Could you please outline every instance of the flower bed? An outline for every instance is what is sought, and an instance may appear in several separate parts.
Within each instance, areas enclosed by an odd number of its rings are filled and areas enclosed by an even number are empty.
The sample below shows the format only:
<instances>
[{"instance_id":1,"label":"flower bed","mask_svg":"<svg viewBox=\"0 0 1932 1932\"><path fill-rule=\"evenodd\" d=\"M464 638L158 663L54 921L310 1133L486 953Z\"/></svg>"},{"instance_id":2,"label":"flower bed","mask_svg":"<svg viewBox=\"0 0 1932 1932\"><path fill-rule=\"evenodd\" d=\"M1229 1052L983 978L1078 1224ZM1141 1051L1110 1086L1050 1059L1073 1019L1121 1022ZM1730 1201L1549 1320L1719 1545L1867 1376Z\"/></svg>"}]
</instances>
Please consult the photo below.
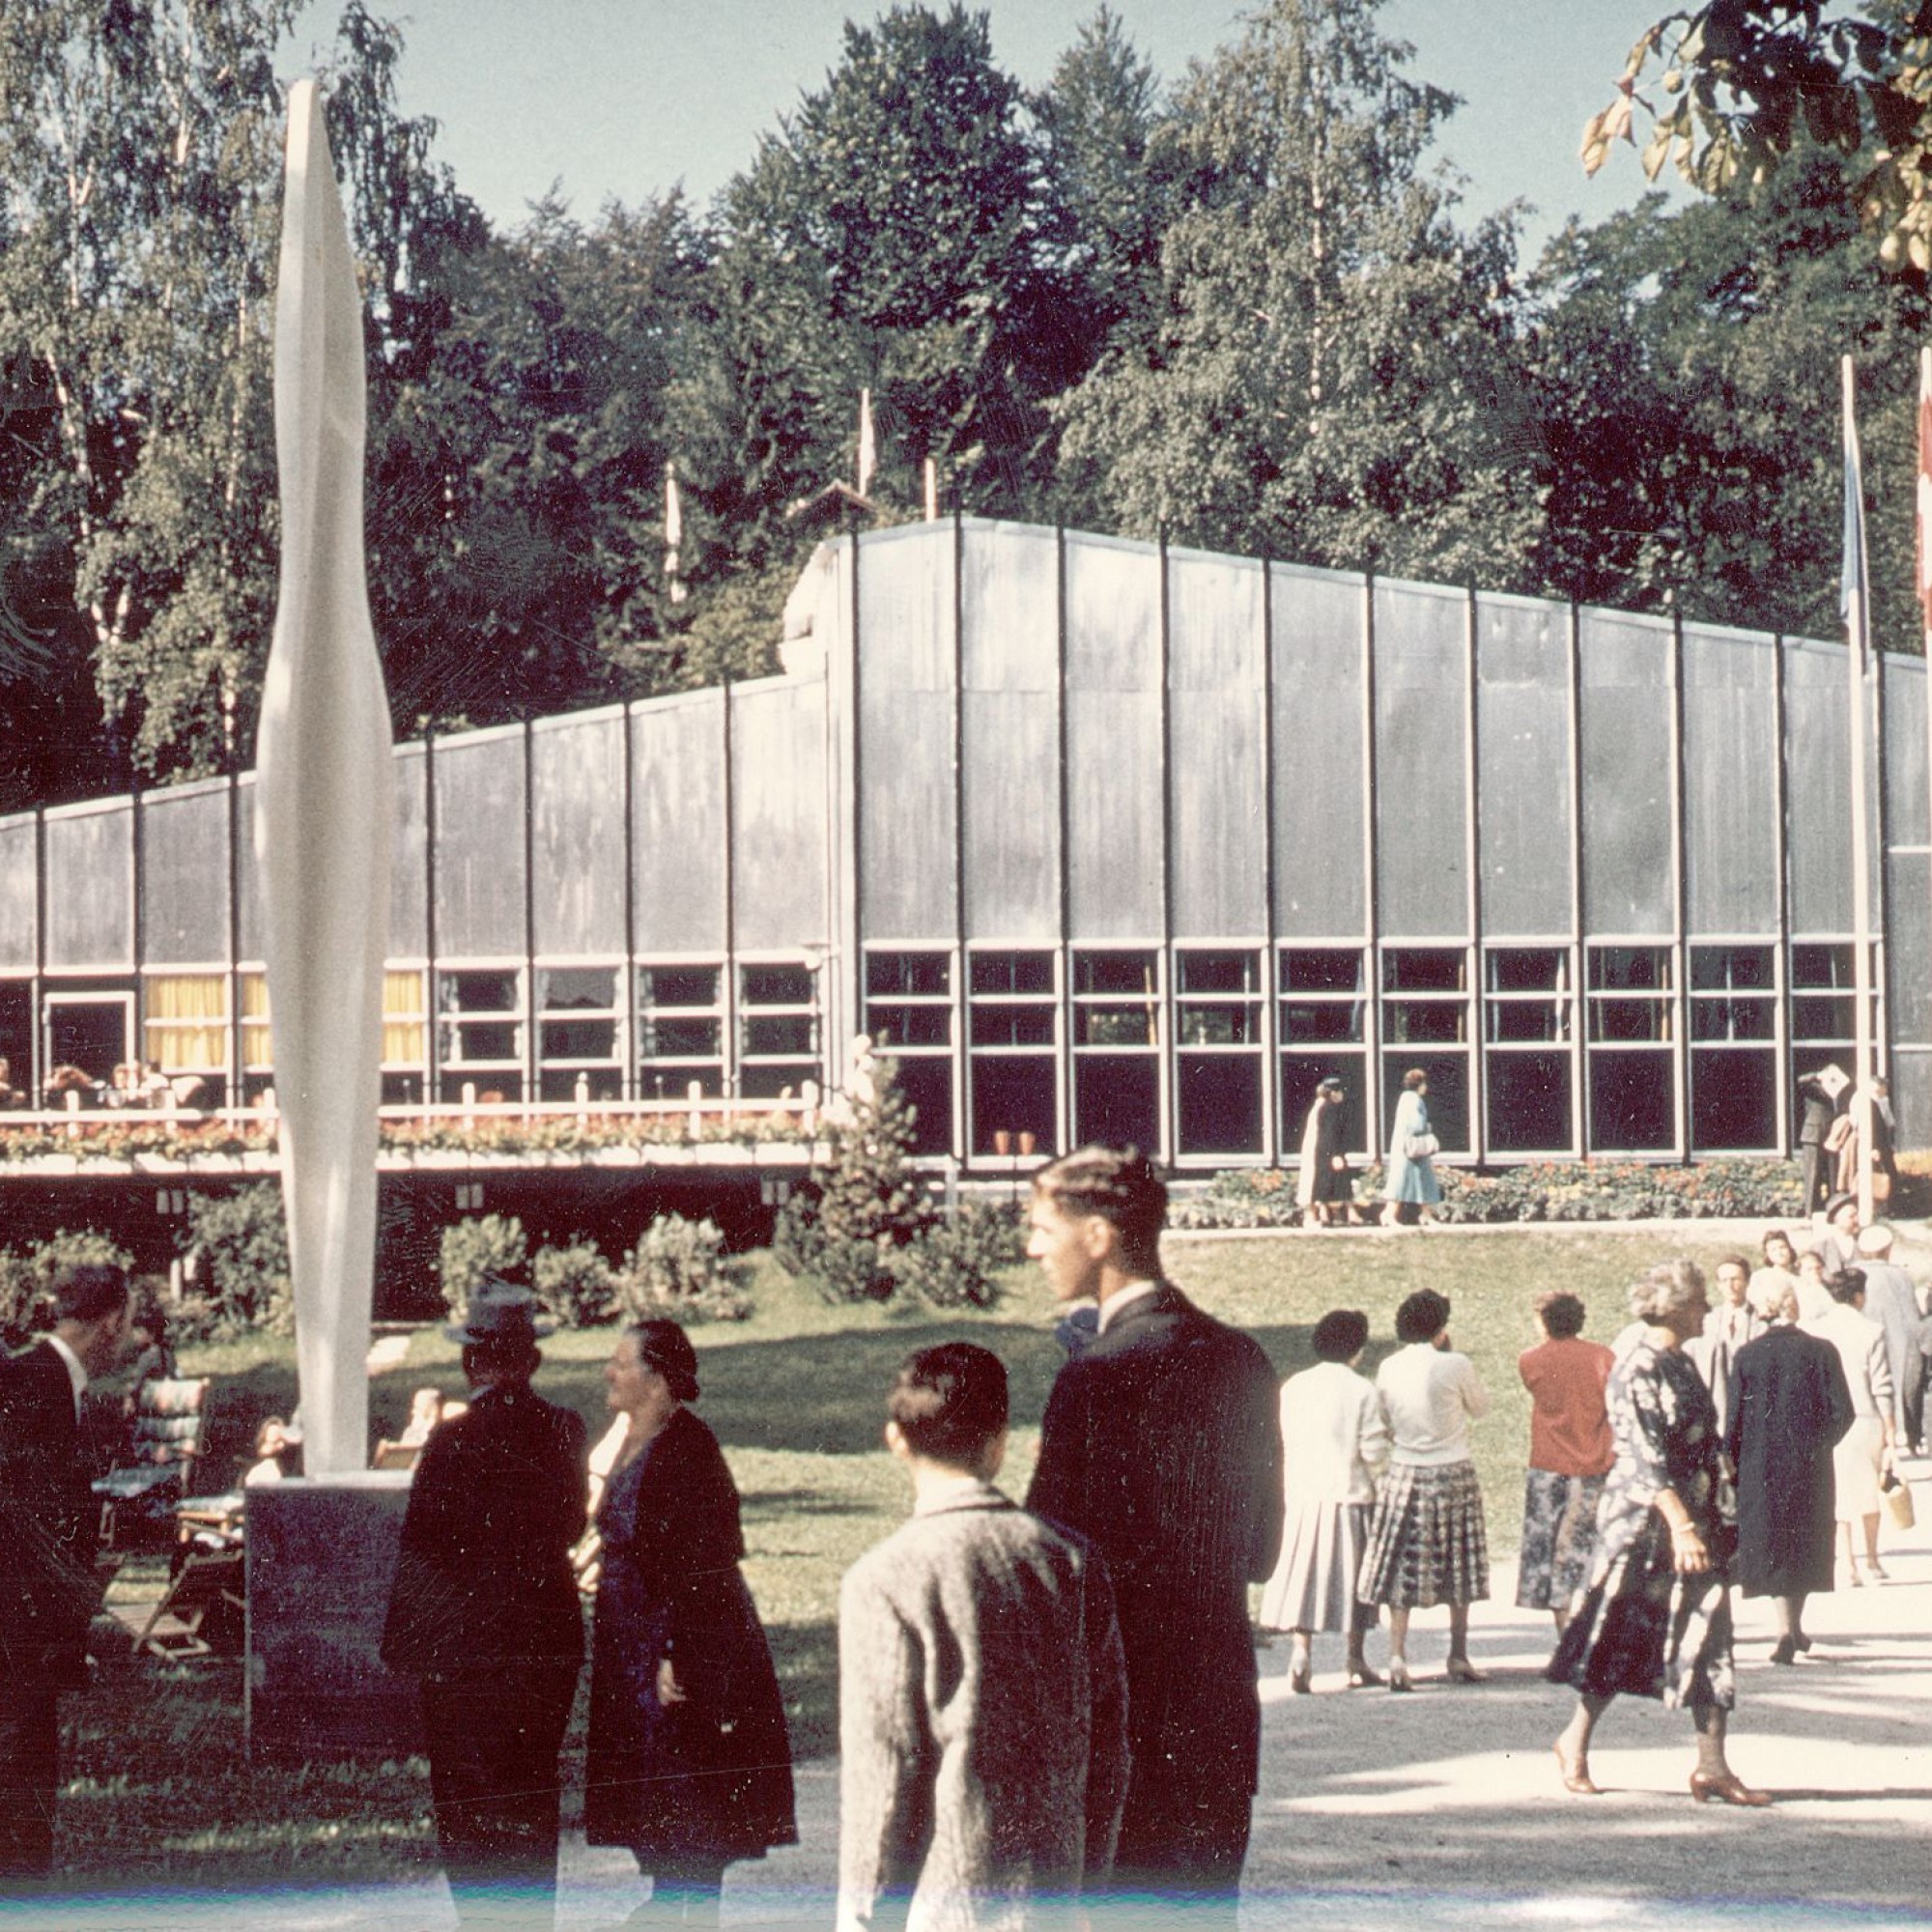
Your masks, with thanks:
<instances>
[{"instance_id":1,"label":"flower bed","mask_svg":"<svg viewBox=\"0 0 1932 1932\"><path fill-rule=\"evenodd\" d=\"M1605 1222L1693 1218L1799 1219L1800 1180L1795 1164L1773 1158L1719 1158L1690 1165L1654 1165L1630 1159L1535 1163L1483 1172L1437 1166L1445 1197L1436 1213L1444 1221L1467 1224ZM1299 1222L1294 1173L1279 1169L1242 1169L1219 1173L1203 1193L1175 1200L1169 1222L1177 1229L1295 1227ZM1366 1211L1378 1208L1382 1169L1376 1163L1358 1172L1356 1193Z\"/></svg>"}]
</instances>

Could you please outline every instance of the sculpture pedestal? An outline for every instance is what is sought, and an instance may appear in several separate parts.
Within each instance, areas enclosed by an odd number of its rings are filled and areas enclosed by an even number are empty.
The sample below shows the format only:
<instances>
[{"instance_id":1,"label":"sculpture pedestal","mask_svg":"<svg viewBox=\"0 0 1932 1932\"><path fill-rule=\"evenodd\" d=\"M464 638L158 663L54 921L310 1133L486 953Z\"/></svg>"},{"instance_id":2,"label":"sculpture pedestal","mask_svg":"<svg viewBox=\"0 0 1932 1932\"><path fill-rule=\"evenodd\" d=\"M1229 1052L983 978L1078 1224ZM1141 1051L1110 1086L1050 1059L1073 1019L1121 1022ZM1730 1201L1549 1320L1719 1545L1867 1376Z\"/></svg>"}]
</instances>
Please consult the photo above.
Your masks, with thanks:
<instances>
[{"instance_id":1,"label":"sculpture pedestal","mask_svg":"<svg viewBox=\"0 0 1932 1932\"><path fill-rule=\"evenodd\" d=\"M380 1650L411 1481L410 1473L371 1471L265 1485L246 1491L247 1627L244 1719L248 1753L281 1760L371 1755L400 1757L422 1751L417 1679L393 1674L381 1662Z\"/></svg>"}]
</instances>

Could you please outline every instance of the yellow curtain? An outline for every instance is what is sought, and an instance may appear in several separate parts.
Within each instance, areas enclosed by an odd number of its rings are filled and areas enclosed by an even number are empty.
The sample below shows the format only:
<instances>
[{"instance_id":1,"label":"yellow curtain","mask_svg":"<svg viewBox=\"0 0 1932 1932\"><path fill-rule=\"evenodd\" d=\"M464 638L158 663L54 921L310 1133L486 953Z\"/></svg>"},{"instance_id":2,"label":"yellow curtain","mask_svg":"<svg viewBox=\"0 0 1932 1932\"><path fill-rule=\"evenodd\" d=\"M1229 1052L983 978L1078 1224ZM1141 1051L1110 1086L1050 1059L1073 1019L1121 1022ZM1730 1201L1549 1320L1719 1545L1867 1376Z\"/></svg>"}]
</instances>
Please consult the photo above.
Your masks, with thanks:
<instances>
[{"instance_id":1,"label":"yellow curtain","mask_svg":"<svg viewBox=\"0 0 1932 1932\"><path fill-rule=\"evenodd\" d=\"M226 980L223 975L151 976L145 982L146 1006L144 1056L167 1072L225 1070L228 1059Z\"/></svg>"},{"instance_id":2,"label":"yellow curtain","mask_svg":"<svg viewBox=\"0 0 1932 1932\"><path fill-rule=\"evenodd\" d=\"M244 1066L251 1070L268 1070L273 1065L266 976L258 971L240 975L242 1056Z\"/></svg>"},{"instance_id":3,"label":"yellow curtain","mask_svg":"<svg viewBox=\"0 0 1932 1932\"><path fill-rule=\"evenodd\" d=\"M384 972L382 1061L385 1066L420 1067L426 1061L426 1007L423 973L416 970L390 971Z\"/></svg>"}]
</instances>

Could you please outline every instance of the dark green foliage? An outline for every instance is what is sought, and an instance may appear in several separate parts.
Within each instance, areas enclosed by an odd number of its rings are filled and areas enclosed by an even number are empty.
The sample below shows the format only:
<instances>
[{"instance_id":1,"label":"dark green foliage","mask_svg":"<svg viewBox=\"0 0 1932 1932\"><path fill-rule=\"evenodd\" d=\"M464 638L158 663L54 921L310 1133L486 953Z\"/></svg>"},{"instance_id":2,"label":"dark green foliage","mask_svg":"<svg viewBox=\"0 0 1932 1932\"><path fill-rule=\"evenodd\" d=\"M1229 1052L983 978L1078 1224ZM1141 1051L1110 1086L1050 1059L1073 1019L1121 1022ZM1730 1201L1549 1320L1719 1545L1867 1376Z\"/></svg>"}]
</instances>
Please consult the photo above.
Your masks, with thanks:
<instances>
[{"instance_id":1,"label":"dark green foliage","mask_svg":"<svg viewBox=\"0 0 1932 1932\"><path fill-rule=\"evenodd\" d=\"M198 1262L197 1294L206 1311L188 1324L213 1336L233 1336L259 1329L281 1335L294 1332L294 1305L282 1192L278 1182L263 1181L221 1195L189 1194L186 1243Z\"/></svg>"},{"instance_id":2,"label":"dark green foliage","mask_svg":"<svg viewBox=\"0 0 1932 1932\"><path fill-rule=\"evenodd\" d=\"M656 1216L628 1258L614 1287L625 1319L636 1321L665 1315L683 1322L745 1320L753 1312L751 1298L738 1284L733 1266L724 1256L724 1235L708 1217L695 1222L675 1212Z\"/></svg>"},{"instance_id":3,"label":"dark green foliage","mask_svg":"<svg viewBox=\"0 0 1932 1932\"><path fill-rule=\"evenodd\" d=\"M21 1251L0 1251L0 1334L22 1340L26 1330L43 1324L55 1277L65 1265L105 1264L126 1268L131 1266L131 1256L108 1236L90 1229L59 1230L50 1238Z\"/></svg>"},{"instance_id":4,"label":"dark green foliage","mask_svg":"<svg viewBox=\"0 0 1932 1932\"><path fill-rule=\"evenodd\" d=\"M487 1274L521 1283L526 1279L528 1265L527 1243L520 1219L491 1214L464 1219L445 1228L440 1237L439 1270L442 1297L451 1315L461 1320L477 1283Z\"/></svg>"},{"instance_id":5,"label":"dark green foliage","mask_svg":"<svg viewBox=\"0 0 1932 1932\"><path fill-rule=\"evenodd\" d=\"M1001 1298L1000 1273L1020 1264L1026 1256L1020 1214L1011 1206L963 1202L953 1218L934 1220L894 1257L893 1271L897 1287L933 1308L990 1308Z\"/></svg>"},{"instance_id":6,"label":"dark green foliage","mask_svg":"<svg viewBox=\"0 0 1932 1932\"><path fill-rule=\"evenodd\" d=\"M542 1304L563 1324L574 1329L596 1326L611 1321L617 1312L617 1275L593 1243L575 1240L565 1246L540 1248L531 1264L531 1284Z\"/></svg>"},{"instance_id":7,"label":"dark green foliage","mask_svg":"<svg viewBox=\"0 0 1932 1932\"><path fill-rule=\"evenodd\" d=\"M781 1209L773 1252L789 1273L815 1279L833 1301L884 1300L893 1295L898 1253L931 1225L932 1209L925 1187L907 1160L914 1142L916 1112L897 1086L892 1062L874 1062L870 1090L847 1097L841 1117L829 1121L824 1131L829 1150Z\"/></svg>"},{"instance_id":8,"label":"dark green foliage","mask_svg":"<svg viewBox=\"0 0 1932 1932\"><path fill-rule=\"evenodd\" d=\"M1794 1164L1776 1159L1733 1157L1685 1165L1654 1165L1629 1160L1533 1163L1483 1173L1437 1165L1445 1196L1436 1213L1444 1221L1464 1223L1597 1222L1689 1218L1800 1219L1800 1181ZM1176 1229L1291 1228L1300 1224L1293 1175L1279 1169L1225 1171L1205 1193L1176 1199L1169 1219ZM1379 1200L1380 1166L1371 1166L1359 1176L1358 1195L1364 1202Z\"/></svg>"}]
</instances>

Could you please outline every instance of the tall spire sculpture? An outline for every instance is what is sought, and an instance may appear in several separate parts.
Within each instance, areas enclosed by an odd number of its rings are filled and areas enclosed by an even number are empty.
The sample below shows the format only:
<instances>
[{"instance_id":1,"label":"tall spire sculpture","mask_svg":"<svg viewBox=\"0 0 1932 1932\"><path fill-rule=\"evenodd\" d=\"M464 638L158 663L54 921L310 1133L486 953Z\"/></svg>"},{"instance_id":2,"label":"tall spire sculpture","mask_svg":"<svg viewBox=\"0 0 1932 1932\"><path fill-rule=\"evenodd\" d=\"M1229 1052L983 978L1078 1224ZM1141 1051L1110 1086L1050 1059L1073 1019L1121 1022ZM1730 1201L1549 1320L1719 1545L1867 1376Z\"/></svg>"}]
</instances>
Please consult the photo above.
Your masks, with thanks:
<instances>
[{"instance_id":1,"label":"tall spire sculpture","mask_svg":"<svg viewBox=\"0 0 1932 1932\"><path fill-rule=\"evenodd\" d=\"M361 311L346 225L315 83L301 80L291 89L274 349L274 402L282 523L278 601L257 740L256 843L297 1328L297 1349L307 1473L328 1475L364 1467L368 1428L367 1352L373 1290L383 972L388 909L393 780L387 702L368 608L363 544L365 386Z\"/></svg>"}]
</instances>

